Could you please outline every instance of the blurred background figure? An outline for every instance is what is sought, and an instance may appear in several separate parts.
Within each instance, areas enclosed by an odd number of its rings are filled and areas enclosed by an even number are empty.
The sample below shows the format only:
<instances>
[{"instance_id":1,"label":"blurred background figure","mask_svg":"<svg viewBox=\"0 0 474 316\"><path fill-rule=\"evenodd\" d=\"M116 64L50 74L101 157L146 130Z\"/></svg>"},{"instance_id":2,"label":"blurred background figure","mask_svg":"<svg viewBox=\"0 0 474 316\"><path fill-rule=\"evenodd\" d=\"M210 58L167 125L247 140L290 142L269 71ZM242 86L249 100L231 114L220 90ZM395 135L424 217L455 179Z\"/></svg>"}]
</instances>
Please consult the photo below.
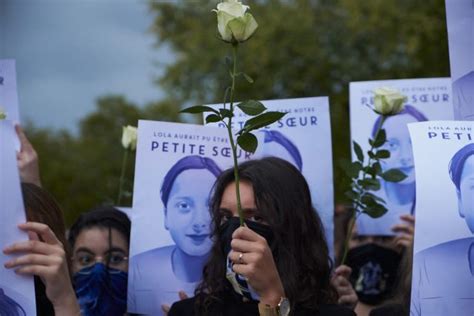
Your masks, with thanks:
<instances>
[{"instance_id":1,"label":"blurred background figure","mask_svg":"<svg viewBox=\"0 0 474 316\"><path fill-rule=\"evenodd\" d=\"M127 215L111 206L103 206L82 214L71 227L68 238L72 251L72 267L74 286L80 305L82 315L87 316L110 315L126 315L127 305L128 259L131 223Z\"/></svg>"},{"instance_id":2,"label":"blurred background figure","mask_svg":"<svg viewBox=\"0 0 474 316\"><path fill-rule=\"evenodd\" d=\"M345 265L351 269L349 280L357 293L358 301L355 311L358 316L379 315L380 312L396 313L392 315L407 315L409 311L411 280L411 269L414 229L414 217L408 213L400 217L400 222L392 227L395 236L357 235L357 225L355 225L349 245L349 249ZM336 236L336 261L341 260L350 217L349 207L338 206L335 218Z\"/></svg>"}]
</instances>

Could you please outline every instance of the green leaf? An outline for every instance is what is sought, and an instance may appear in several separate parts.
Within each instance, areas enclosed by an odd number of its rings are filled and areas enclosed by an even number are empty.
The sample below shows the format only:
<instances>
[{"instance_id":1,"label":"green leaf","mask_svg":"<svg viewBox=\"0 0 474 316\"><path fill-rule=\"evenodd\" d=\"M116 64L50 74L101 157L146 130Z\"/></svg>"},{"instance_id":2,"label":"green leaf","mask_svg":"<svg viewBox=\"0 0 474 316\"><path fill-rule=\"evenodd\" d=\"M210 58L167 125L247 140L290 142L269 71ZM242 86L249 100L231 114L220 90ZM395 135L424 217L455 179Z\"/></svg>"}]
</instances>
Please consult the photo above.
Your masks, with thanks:
<instances>
[{"instance_id":1,"label":"green leaf","mask_svg":"<svg viewBox=\"0 0 474 316\"><path fill-rule=\"evenodd\" d=\"M372 176L373 177L377 176L376 175L376 172L374 168L372 167L374 166L367 166L363 168L363 171L368 174Z\"/></svg>"},{"instance_id":2,"label":"green leaf","mask_svg":"<svg viewBox=\"0 0 474 316\"><path fill-rule=\"evenodd\" d=\"M359 173L362 169L362 165L359 161L355 161L353 162L348 159L340 159L339 164L340 166L344 171L348 178L356 178L359 174Z\"/></svg>"},{"instance_id":3,"label":"green leaf","mask_svg":"<svg viewBox=\"0 0 474 316\"><path fill-rule=\"evenodd\" d=\"M358 184L362 186L365 190L371 190L376 191L380 189L380 181L377 179L373 179L370 178L366 179L362 179L357 181Z\"/></svg>"},{"instance_id":4,"label":"green leaf","mask_svg":"<svg viewBox=\"0 0 474 316\"><path fill-rule=\"evenodd\" d=\"M378 203L374 203L376 204L366 207L367 208L363 211L372 218L378 218L384 215L388 210L384 205Z\"/></svg>"},{"instance_id":5,"label":"green leaf","mask_svg":"<svg viewBox=\"0 0 474 316\"><path fill-rule=\"evenodd\" d=\"M385 181L394 182L398 182L403 181L406 177L407 179L407 175L400 170L393 168L395 169L390 169L381 174L381 176Z\"/></svg>"},{"instance_id":6,"label":"green leaf","mask_svg":"<svg viewBox=\"0 0 474 316\"><path fill-rule=\"evenodd\" d=\"M219 115L211 114L207 116L206 119L205 118L207 124L209 123L213 123L221 121L222 119Z\"/></svg>"},{"instance_id":7,"label":"green leaf","mask_svg":"<svg viewBox=\"0 0 474 316\"><path fill-rule=\"evenodd\" d=\"M356 200L358 198L358 194L356 192L352 190L349 190L347 191L343 194L347 197L352 201Z\"/></svg>"},{"instance_id":8,"label":"green leaf","mask_svg":"<svg viewBox=\"0 0 474 316\"><path fill-rule=\"evenodd\" d=\"M239 108L246 114L251 116L255 116L260 114L264 112L266 108L261 102L253 100L248 100L235 105Z\"/></svg>"},{"instance_id":9,"label":"green leaf","mask_svg":"<svg viewBox=\"0 0 474 316\"><path fill-rule=\"evenodd\" d=\"M376 153L375 155L373 151L368 151L368 154L369 158L374 159L376 158Z\"/></svg>"},{"instance_id":10,"label":"green leaf","mask_svg":"<svg viewBox=\"0 0 474 316\"><path fill-rule=\"evenodd\" d=\"M383 204L385 204L385 200L381 198L376 195L369 192L365 192L364 195L364 196L368 196L372 197L372 199Z\"/></svg>"},{"instance_id":11,"label":"green leaf","mask_svg":"<svg viewBox=\"0 0 474 316\"><path fill-rule=\"evenodd\" d=\"M381 164L379 162L375 162L372 166L372 167L374 170L376 175L380 175L382 172Z\"/></svg>"},{"instance_id":12,"label":"green leaf","mask_svg":"<svg viewBox=\"0 0 474 316\"><path fill-rule=\"evenodd\" d=\"M361 163L358 161L354 161L356 162L352 162L349 167L350 167L348 175L349 177L354 178L358 177L359 174L363 167Z\"/></svg>"},{"instance_id":13,"label":"green leaf","mask_svg":"<svg viewBox=\"0 0 474 316\"><path fill-rule=\"evenodd\" d=\"M244 78L250 83L253 83L254 81L250 76L245 73L243 73Z\"/></svg>"},{"instance_id":14,"label":"green leaf","mask_svg":"<svg viewBox=\"0 0 474 316\"><path fill-rule=\"evenodd\" d=\"M364 155L361 147L357 142L353 141L353 145L355 154L356 154L357 158L360 162L363 162L364 159Z\"/></svg>"},{"instance_id":15,"label":"green leaf","mask_svg":"<svg viewBox=\"0 0 474 316\"><path fill-rule=\"evenodd\" d=\"M222 118L230 118L234 116L232 112L228 109L220 108L222 109L219 109L220 114Z\"/></svg>"},{"instance_id":16,"label":"green leaf","mask_svg":"<svg viewBox=\"0 0 474 316\"><path fill-rule=\"evenodd\" d=\"M390 157L390 151L383 149L382 150L378 150L376 153L375 157L378 159L385 159Z\"/></svg>"},{"instance_id":17,"label":"green leaf","mask_svg":"<svg viewBox=\"0 0 474 316\"><path fill-rule=\"evenodd\" d=\"M384 129L381 129L378 134L376 138L372 143L373 147L377 148L383 146L386 141L386 133Z\"/></svg>"},{"instance_id":18,"label":"green leaf","mask_svg":"<svg viewBox=\"0 0 474 316\"><path fill-rule=\"evenodd\" d=\"M374 205L376 202L372 195L364 194L361 198L361 202L367 206L369 207L370 206Z\"/></svg>"},{"instance_id":19,"label":"green leaf","mask_svg":"<svg viewBox=\"0 0 474 316\"><path fill-rule=\"evenodd\" d=\"M260 128L270 125L275 122L282 118L287 113L273 111L269 111L259 115L250 119L245 122L244 127L239 133L245 132L244 133Z\"/></svg>"},{"instance_id":20,"label":"green leaf","mask_svg":"<svg viewBox=\"0 0 474 316\"><path fill-rule=\"evenodd\" d=\"M240 147L244 150L251 153L254 153L257 148L258 144L258 141L256 136L251 133L243 133L237 137L237 142Z\"/></svg>"},{"instance_id":21,"label":"green leaf","mask_svg":"<svg viewBox=\"0 0 474 316\"><path fill-rule=\"evenodd\" d=\"M218 114L220 113L216 110L208 106L198 105L196 106L194 106L186 108L180 111L180 113L186 113L197 114L205 112L212 112L216 114Z\"/></svg>"}]
</instances>

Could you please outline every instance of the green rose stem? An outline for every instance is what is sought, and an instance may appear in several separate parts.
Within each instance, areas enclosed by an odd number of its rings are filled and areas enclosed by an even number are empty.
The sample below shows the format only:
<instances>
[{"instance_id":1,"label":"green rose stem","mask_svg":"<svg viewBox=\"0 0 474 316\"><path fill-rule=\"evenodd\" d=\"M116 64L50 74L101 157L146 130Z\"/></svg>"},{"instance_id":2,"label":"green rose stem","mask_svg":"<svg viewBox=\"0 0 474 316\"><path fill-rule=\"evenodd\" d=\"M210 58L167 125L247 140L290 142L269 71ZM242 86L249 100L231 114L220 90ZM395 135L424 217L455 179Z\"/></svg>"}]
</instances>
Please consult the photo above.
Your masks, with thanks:
<instances>
[{"instance_id":1,"label":"green rose stem","mask_svg":"<svg viewBox=\"0 0 474 316\"><path fill-rule=\"evenodd\" d=\"M122 165L121 174L119 182L119 192L117 198L116 205L119 206L120 206L121 200L123 193L123 186L125 174L125 170L127 162L128 156L128 148L127 150L126 148L123 156Z\"/></svg>"},{"instance_id":2,"label":"green rose stem","mask_svg":"<svg viewBox=\"0 0 474 316\"><path fill-rule=\"evenodd\" d=\"M239 184L240 180L238 170L237 152L237 148L235 144L233 135L232 130L232 117L229 117L226 125L232 150L234 166L234 173L236 194L237 206L240 221L240 225L243 226L244 224L244 220L241 207L240 188ZM237 71L237 54L238 42L232 42L233 54L233 67L231 75L232 83L230 93L230 103L229 101L230 110L233 114L234 110L234 99L235 83L235 79ZM224 105L226 100L224 98Z\"/></svg>"},{"instance_id":3,"label":"green rose stem","mask_svg":"<svg viewBox=\"0 0 474 316\"><path fill-rule=\"evenodd\" d=\"M355 202L355 206L352 210L351 218L350 219L346 237L344 245L344 251L342 260L341 265L345 263L347 256L350 241L352 236L352 232L357 218L361 213L359 210L361 203L360 198L364 195L359 193L359 198ZM373 139L376 140L385 120L386 120L386 116L381 114L381 119ZM367 173L363 168L363 179L367 179ZM373 151L374 147L374 142L371 142L371 147L369 151ZM368 165L370 166L372 161L372 157L369 157ZM364 190L363 187L359 189Z\"/></svg>"}]
</instances>

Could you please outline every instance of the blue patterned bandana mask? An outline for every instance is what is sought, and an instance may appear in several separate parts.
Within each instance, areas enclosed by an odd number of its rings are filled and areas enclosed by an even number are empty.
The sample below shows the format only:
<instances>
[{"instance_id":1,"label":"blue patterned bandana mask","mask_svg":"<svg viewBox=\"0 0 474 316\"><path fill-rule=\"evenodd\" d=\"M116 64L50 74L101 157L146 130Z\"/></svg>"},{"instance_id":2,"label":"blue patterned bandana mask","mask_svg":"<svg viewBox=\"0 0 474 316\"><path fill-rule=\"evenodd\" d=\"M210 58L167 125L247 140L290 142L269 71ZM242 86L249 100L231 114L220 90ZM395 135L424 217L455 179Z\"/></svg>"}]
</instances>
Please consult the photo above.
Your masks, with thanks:
<instances>
[{"instance_id":1,"label":"blue patterned bandana mask","mask_svg":"<svg viewBox=\"0 0 474 316\"><path fill-rule=\"evenodd\" d=\"M108 267L101 263L97 263L92 266L85 268L74 274L74 281L76 294L81 308L81 312L83 316L116 315L123 315L126 313L127 299L127 285L128 277L127 273L119 270Z\"/></svg>"}]
</instances>

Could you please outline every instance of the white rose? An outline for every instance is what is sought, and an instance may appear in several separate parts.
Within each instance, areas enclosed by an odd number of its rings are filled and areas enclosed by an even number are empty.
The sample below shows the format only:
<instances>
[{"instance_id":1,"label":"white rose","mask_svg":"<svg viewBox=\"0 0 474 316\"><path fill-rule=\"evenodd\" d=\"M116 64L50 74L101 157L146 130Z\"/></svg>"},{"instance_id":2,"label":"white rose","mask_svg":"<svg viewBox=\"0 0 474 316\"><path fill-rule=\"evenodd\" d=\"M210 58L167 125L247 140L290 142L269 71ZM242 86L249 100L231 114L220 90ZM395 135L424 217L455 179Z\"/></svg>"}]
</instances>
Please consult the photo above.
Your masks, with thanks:
<instances>
[{"instance_id":1,"label":"white rose","mask_svg":"<svg viewBox=\"0 0 474 316\"><path fill-rule=\"evenodd\" d=\"M251 14L246 12L249 7L236 0L226 0L226 1L219 3L213 11L217 13L218 30L222 39L227 42L234 42L232 41L242 42L246 41L257 29L258 25L254 18Z\"/></svg>"},{"instance_id":2,"label":"white rose","mask_svg":"<svg viewBox=\"0 0 474 316\"><path fill-rule=\"evenodd\" d=\"M404 104L407 100L407 97L400 93L398 90L386 87L382 87L374 90L375 97L374 98L374 111L379 114L384 115L393 115L397 114L404 109Z\"/></svg>"},{"instance_id":3,"label":"white rose","mask_svg":"<svg viewBox=\"0 0 474 316\"><path fill-rule=\"evenodd\" d=\"M125 127L123 127L122 140L122 144L125 149L129 149L133 151L136 149L137 141L137 128L129 125Z\"/></svg>"}]
</instances>

